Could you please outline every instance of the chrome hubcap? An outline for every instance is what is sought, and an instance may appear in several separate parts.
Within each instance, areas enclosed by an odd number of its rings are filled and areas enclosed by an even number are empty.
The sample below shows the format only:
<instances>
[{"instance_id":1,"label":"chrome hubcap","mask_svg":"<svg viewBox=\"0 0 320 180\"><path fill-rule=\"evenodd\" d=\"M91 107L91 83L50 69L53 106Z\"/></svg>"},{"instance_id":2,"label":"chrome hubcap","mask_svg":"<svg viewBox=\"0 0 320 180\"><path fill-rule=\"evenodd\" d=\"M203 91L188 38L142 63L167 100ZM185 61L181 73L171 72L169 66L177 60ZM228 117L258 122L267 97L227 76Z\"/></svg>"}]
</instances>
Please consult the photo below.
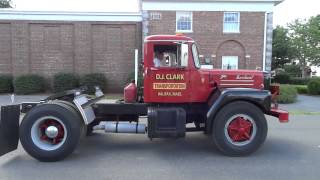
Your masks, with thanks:
<instances>
[{"instance_id":1,"label":"chrome hubcap","mask_svg":"<svg viewBox=\"0 0 320 180\"><path fill-rule=\"evenodd\" d=\"M51 116L46 116L38 119L35 122L32 126L31 131L31 138L34 144L39 148L46 151L51 151L59 149L65 142L67 138L68 134L67 129L65 125L59 118Z\"/></svg>"},{"instance_id":2,"label":"chrome hubcap","mask_svg":"<svg viewBox=\"0 0 320 180\"><path fill-rule=\"evenodd\" d=\"M56 138L58 134L58 128L54 126L50 126L46 128L45 133L49 138Z\"/></svg>"}]
</instances>

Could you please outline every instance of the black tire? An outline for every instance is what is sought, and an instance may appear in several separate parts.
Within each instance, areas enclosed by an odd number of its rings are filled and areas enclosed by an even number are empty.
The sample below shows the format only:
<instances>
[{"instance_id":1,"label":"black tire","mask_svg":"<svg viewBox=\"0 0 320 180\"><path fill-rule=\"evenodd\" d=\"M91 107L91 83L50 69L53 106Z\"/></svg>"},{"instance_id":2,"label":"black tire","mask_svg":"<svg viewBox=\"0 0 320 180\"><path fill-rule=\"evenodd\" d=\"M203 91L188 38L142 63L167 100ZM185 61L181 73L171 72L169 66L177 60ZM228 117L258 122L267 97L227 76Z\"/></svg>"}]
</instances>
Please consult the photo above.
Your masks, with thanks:
<instances>
[{"instance_id":1,"label":"black tire","mask_svg":"<svg viewBox=\"0 0 320 180\"><path fill-rule=\"evenodd\" d=\"M57 103L59 103L57 104L61 103L66 105L70 107L72 112L73 110L75 114L76 113L80 116L82 117L79 111L78 110L77 106L72 103L68 101L58 100L56 100L52 102ZM87 136L87 129L88 129L86 124L82 121L80 122L82 122L81 125L82 125L81 132L81 139Z\"/></svg>"},{"instance_id":2,"label":"black tire","mask_svg":"<svg viewBox=\"0 0 320 180\"><path fill-rule=\"evenodd\" d=\"M93 127L99 124L100 122L98 121L94 121L90 123L91 124L85 125L83 122L82 126L83 124L81 131L81 136L82 138L86 137L91 136L94 134L93 131ZM80 117L81 115L76 106L76 105L73 104L67 101L57 100L53 102L61 103L65 104L71 107L75 110L75 112L79 113Z\"/></svg>"},{"instance_id":3,"label":"black tire","mask_svg":"<svg viewBox=\"0 0 320 180\"><path fill-rule=\"evenodd\" d=\"M218 113L214 120L212 130L212 136L213 140L217 147L224 155L231 156L245 156L250 154L256 151L264 142L266 138L268 129L266 120L263 112L258 107L251 103L243 101L236 101L238 102L233 102L224 106ZM252 126L250 138L246 142L242 144L236 144L242 142L235 142L230 138L228 130L225 130L225 127L227 127L227 123L233 122L232 118L240 114L245 115L251 118L251 121L254 121L255 125L256 126ZM254 127L256 129L254 134L252 132Z\"/></svg>"},{"instance_id":4,"label":"black tire","mask_svg":"<svg viewBox=\"0 0 320 180\"><path fill-rule=\"evenodd\" d=\"M40 161L49 162L57 161L61 160L65 158L72 153L77 146L79 142L81 134L81 130L82 126L81 117L73 108L63 103L56 102L54 103L43 104L35 107L27 114L25 116L20 126L20 137L21 143L24 148L28 154ZM55 118L59 119L64 126L66 132L65 139L57 149L51 150L47 150L36 145L33 139L31 134L32 128L39 119L44 118L49 116Z\"/></svg>"}]
</instances>

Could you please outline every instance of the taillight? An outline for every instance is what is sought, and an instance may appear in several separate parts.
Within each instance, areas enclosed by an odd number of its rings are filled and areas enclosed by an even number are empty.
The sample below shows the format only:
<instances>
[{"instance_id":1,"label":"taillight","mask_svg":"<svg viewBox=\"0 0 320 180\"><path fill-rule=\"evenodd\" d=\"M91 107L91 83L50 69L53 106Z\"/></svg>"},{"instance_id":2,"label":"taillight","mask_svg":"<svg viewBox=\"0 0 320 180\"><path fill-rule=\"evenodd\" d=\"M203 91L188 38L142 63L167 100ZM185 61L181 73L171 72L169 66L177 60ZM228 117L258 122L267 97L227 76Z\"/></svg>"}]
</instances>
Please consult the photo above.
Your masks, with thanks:
<instances>
[{"instance_id":1,"label":"taillight","mask_svg":"<svg viewBox=\"0 0 320 180\"><path fill-rule=\"evenodd\" d=\"M279 95L280 93L280 84L273 84L271 85L270 86L270 91L272 95Z\"/></svg>"},{"instance_id":2,"label":"taillight","mask_svg":"<svg viewBox=\"0 0 320 180\"><path fill-rule=\"evenodd\" d=\"M272 108L278 109L278 106L277 99L280 94L280 84L272 84L270 85L271 99L273 106Z\"/></svg>"}]
</instances>

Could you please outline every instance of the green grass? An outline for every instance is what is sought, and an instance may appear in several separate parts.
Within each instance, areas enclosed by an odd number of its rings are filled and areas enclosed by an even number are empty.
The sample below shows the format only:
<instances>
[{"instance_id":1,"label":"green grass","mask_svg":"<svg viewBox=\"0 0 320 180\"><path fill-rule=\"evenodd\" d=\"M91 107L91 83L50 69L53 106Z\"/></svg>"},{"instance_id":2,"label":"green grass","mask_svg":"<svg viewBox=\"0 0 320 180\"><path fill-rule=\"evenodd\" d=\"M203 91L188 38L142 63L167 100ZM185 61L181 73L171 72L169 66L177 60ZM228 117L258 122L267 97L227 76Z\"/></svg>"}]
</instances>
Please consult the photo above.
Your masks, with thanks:
<instances>
[{"instance_id":1,"label":"green grass","mask_svg":"<svg viewBox=\"0 0 320 180\"><path fill-rule=\"evenodd\" d=\"M109 99L114 100L123 99L123 95L118 94L120 95L114 94L107 95L109 94L105 95L105 99Z\"/></svg>"},{"instance_id":2,"label":"green grass","mask_svg":"<svg viewBox=\"0 0 320 180\"><path fill-rule=\"evenodd\" d=\"M308 94L308 89L307 85L290 85L293 86L295 89L296 87L297 92L300 94Z\"/></svg>"},{"instance_id":3,"label":"green grass","mask_svg":"<svg viewBox=\"0 0 320 180\"><path fill-rule=\"evenodd\" d=\"M123 99L123 95L121 94L105 94L104 100L105 99L112 100L116 100ZM95 98L95 96L93 95L87 95L91 98Z\"/></svg>"},{"instance_id":4,"label":"green grass","mask_svg":"<svg viewBox=\"0 0 320 180\"><path fill-rule=\"evenodd\" d=\"M293 111L289 111L289 114L292 115L320 115L320 112L313 112L303 111L295 110Z\"/></svg>"},{"instance_id":5,"label":"green grass","mask_svg":"<svg viewBox=\"0 0 320 180\"><path fill-rule=\"evenodd\" d=\"M297 89L294 87L290 85L282 84L280 86L280 95L278 97L278 102L282 104L288 104L296 102L297 98Z\"/></svg>"}]
</instances>

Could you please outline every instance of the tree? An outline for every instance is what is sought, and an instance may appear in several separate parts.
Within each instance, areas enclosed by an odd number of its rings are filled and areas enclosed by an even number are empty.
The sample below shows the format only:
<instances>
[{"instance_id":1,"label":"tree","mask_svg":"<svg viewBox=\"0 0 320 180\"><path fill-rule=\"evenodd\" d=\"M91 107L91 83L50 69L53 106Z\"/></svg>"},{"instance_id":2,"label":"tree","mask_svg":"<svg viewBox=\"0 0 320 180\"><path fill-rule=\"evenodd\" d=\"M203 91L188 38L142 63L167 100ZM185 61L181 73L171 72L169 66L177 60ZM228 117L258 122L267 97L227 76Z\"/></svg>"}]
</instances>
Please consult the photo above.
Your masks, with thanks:
<instances>
[{"instance_id":1,"label":"tree","mask_svg":"<svg viewBox=\"0 0 320 180\"><path fill-rule=\"evenodd\" d=\"M285 64L290 62L293 54L290 42L290 40L288 36L288 29L285 28L281 26L277 26L273 31L272 53L272 69L283 68Z\"/></svg>"},{"instance_id":2,"label":"tree","mask_svg":"<svg viewBox=\"0 0 320 180\"><path fill-rule=\"evenodd\" d=\"M312 58L310 62L313 65L320 65L320 14L314 17L311 17L309 20L309 27L310 43L313 48L311 50Z\"/></svg>"},{"instance_id":3,"label":"tree","mask_svg":"<svg viewBox=\"0 0 320 180\"><path fill-rule=\"evenodd\" d=\"M0 0L0 8L11 8L12 7L11 4L11 0Z\"/></svg>"},{"instance_id":4,"label":"tree","mask_svg":"<svg viewBox=\"0 0 320 180\"><path fill-rule=\"evenodd\" d=\"M295 53L294 54L294 58L298 60L299 61L298 65L300 66L302 73L302 77L305 77L307 68L308 62L312 65L320 65L320 15L319 15L315 17L312 17L308 20L295 20L293 23L289 24L289 36L291 40L292 47Z\"/></svg>"}]
</instances>

